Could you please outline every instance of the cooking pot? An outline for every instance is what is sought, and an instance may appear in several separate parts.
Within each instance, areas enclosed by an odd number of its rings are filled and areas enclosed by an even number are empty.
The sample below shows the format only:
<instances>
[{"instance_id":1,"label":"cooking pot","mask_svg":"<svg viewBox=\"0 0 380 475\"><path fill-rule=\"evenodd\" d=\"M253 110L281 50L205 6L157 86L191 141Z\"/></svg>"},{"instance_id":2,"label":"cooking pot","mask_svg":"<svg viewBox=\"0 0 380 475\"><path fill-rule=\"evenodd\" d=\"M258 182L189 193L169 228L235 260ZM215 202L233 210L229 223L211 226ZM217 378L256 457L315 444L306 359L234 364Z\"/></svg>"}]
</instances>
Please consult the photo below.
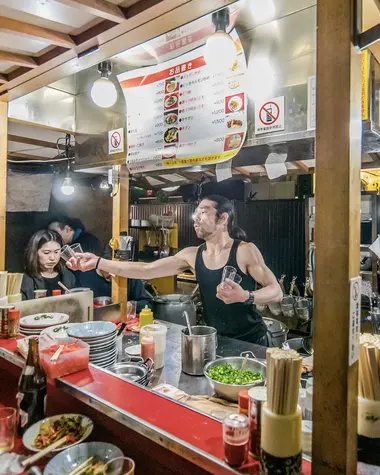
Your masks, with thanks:
<instances>
[{"instance_id":1,"label":"cooking pot","mask_svg":"<svg viewBox=\"0 0 380 475\"><path fill-rule=\"evenodd\" d=\"M208 326L191 326L192 333L190 336L187 328L181 330L181 355L182 371L187 374L192 375L203 375L204 366L211 361L216 359L217 336L217 332L215 328Z\"/></svg>"},{"instance_id":2,"label":"cooking pot","mask_svg":"<svg viewBox=\"0 0 380 475\"><path fill-rule=\"evenodd\" d=\"M274 319L268 318L262 318L267 327L270 341L270 346L275 347L281 347L283 343L287 340L287 335L289 331L288 327L284 323Z\"/></svg>"},{"instance_id":3,"label":"cooking pot","mask_svg":"<svg viewBox=\"0 0 380 475\"><path fill-rule=\"evenodd\" d=\"M183 325L186 325L183 315L184 310L188 313L191 326L196 325L196 308L194 303L192 300L190 294L188 297L180 294L170 294L166 295L162 295L154 297L151 299L154 303L155 307L154 314L155 319Z\"/></svg>"}]
</instances>

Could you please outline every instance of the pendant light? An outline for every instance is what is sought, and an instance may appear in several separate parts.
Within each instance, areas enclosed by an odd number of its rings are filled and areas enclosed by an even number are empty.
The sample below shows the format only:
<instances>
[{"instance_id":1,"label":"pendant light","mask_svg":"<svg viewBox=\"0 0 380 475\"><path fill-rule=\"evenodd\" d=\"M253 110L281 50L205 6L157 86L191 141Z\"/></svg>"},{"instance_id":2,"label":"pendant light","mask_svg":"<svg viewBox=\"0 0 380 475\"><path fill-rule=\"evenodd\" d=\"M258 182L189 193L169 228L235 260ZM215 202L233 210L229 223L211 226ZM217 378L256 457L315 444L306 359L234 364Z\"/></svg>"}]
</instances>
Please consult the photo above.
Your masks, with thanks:
<instances>
[{"instance_id":1,"label":"pendant light","mask_svg":"<svg viewBox=\"0 0 380 475\"><path fill-rule=\"evenodd\" d=\"M229 10L226 8L212 13L212 21L215 27L215 33L209 36L205 45L204 58L208 67L209 67L214 71L226 71L232 66L236 58L236 47L233 38L226 32L230 22Z\"/></svg>"},{"instance_id":2,"label":"pendant light","mask_svg":"<svg viewBox=\"0 0 380 475\"><path fill-rule=\"evenodd\" d=\"M100 73L101 77L95 81L91 89L91 97L95 104L102 108L106 108L110 107L114 105L117 99L117 91L115 86L113 82L109 78L112 72L112 66L110 61L104 61L98 64L98 72Z\"/></svg>"},{"instance_id":3,"label":"pendant light","mask_svg":"<svg viewBox=\"0 0 380 475\"><path fill-rule=\"evenodd\" d=\"M66 176L61 186L61 191L64 195L69 196L73 194L75 190L75 187L71 176L70 163L68 159Z\"/></svg>"}]
</instances>

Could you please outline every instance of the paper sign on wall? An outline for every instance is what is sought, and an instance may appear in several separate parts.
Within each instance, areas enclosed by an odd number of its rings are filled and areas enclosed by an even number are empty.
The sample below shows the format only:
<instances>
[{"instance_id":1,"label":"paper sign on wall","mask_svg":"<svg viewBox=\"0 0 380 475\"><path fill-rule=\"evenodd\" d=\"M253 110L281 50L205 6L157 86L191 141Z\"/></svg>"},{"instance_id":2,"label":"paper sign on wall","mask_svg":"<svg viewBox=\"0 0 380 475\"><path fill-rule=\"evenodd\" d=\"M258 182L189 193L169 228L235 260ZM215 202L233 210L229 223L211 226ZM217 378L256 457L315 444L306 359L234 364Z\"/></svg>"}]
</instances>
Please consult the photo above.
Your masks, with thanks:
<instances>
[{"instance_id":1,"label":"paper sign on wall","mask_svg":"<svg viewBox=\"0 0 380 475\"><path fill-rule=\"evenodd\" d=\"M108 152L110 155L122 152L124 152L124 132L123 128L119 128L119 129L112 130L108 132Z\"/></svg>"},{"instance_id":2,"label":"paper sign on wall","mask_svg":"<svg viewBox=\"0 0 380 475\"><path fill-rule=\"evenodd\" d=\"M308 79L308 91L307 114L307 129L316 129L316 76L309 76Z\"/></svg>"},{"instance_id":3,"label":"paper sign on wall","mask_svg":"<svg viewBox=\"0 0 380 475\"><path fill-rule=\"evenodd\" d=\"M361 277L358 277L350 279L350 323L349 346L349 364L350 366L355 363L359 359L360 347L360 340L361 298Z\"/></svg>"},{"instance_id":4,"label":"paper sign on wall","mask_svg":"<svg viewBox=\"0 0 380 475\"><path fill-rule=\"evenodd\" d=\"M285 129L285 121L284 100L284 96L280 96L268 100L264 102L255 103L255 135L260 134L272 132L277 132Z\"/></svg>"}]
</instances>

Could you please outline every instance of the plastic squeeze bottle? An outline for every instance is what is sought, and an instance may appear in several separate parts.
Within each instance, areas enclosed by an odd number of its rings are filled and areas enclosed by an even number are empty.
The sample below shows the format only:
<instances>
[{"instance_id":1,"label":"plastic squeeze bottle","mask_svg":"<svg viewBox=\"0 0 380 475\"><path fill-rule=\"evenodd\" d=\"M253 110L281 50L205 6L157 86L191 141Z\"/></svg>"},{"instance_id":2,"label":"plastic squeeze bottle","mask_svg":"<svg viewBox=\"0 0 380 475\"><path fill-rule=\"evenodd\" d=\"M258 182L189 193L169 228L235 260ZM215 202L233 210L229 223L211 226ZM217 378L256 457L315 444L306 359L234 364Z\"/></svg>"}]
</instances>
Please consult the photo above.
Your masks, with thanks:
<instances>
[{"instance_id":1,"label":"plastic squeeze bottle","mask_svg":"<svg viewBox=\"0 0 380 475\"><path fill-rule=\"evenodd\" d=\"M149 325L153 323L153 313L151 309L146 305L144 309L140 312L140 336L139 338L140 344L142 339L141 334L141 328L147 325Z\"/></svg>"}]
</instances>

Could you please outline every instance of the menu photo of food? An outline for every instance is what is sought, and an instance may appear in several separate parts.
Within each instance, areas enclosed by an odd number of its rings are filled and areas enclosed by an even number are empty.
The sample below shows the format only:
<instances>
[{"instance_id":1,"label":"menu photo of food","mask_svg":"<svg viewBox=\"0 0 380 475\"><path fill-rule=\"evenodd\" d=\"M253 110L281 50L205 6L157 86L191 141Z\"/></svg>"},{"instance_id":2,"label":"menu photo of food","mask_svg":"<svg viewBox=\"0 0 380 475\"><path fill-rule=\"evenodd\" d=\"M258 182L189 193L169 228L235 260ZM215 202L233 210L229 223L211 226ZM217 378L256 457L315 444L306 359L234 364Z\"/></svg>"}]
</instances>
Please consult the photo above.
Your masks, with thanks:
<instances>
[{"instance_id":1,"label":"menu photo of food","mask_svg":"<svg viewBox=\"0 0 380 475\"><path fill-rule=\"evenodd\" d=\"M236 133L228 135L225 137L224 146L224 151L234 150L235 149L239 148L242 142L244 137L244 133L240 133Z\"/></svg>"},{"instance_id":2,"label":"menu photo of food","mask_svg":"<svg viewBox=\"0 0 380 475\"><path fill-rule=\"evenodd\" d=\"M173 111L166 112L164 115L164 119L165 125L171 125L169 126L176 125L178 122L178 110L171 110Z\"/></svg>"},{"instance_id":3,"label":"menu photo of food","mask_svg":"<svg viewBox=\"0 0 380 475\"><path fill-rule=\"evenodd\" d=\"M168 79L165 82L165 94L170 94L174 92L179 90L179 78L175 77Z\"/></svg>"},{"instance_id":4,"label":"menu photo of food","mask_svg":"<svg viewBox=\"0 0 380 475\"><path fill-rule=\"evenodd\" d=\"M167 129L164 134L164 141L166 144L170 144L177 143L179 139L179 129L176 127L172 127L168 129Z\"/></svg>"},{"instance_id":5,"label":"menu photo of food","mask_svg":"<svg viewBox=\"0 0 380 475\"><path fill-rule=\"evenodd\" d=\"M230 129L237 129L242 127L243 125L243 121L240 119L228 119L227 122L227 127Z\"/></svg>"},{"instance_id":6,"label":"menu photo of food","mask_svg":"<svg viewBox=\"0 0 380 475\"><path fill-rule=\"evenodd\" d=\"M245 104L244 97L244 93L240 93L232 96L227 96L225 99L225 110L226 114L238 112L244 110Z\"/></svg>"},{"instance_id":7,"label":"menu photo of food","mask_svg":"<svg viewBox=\"0 0 380 475\"><path fill-rule=\"evenodd\" d=\"M164 101L164 106L165 110L171 109L175 108L178 104L178 93L173 93L175 94L166 95Z\"/></svg>"},{"instance_id":8,"label":"menu photo of food","mask_svg":"<svg viewBox=\"0 0 380 475\"><path fill-rule=\"evenodd\" d=\"M165 145L164 148L162 155L162 158L165 159L171 159L176 158L176 156L177 148L175 144L171 144L169 145Z\"/></svg>"}]
</instances>

